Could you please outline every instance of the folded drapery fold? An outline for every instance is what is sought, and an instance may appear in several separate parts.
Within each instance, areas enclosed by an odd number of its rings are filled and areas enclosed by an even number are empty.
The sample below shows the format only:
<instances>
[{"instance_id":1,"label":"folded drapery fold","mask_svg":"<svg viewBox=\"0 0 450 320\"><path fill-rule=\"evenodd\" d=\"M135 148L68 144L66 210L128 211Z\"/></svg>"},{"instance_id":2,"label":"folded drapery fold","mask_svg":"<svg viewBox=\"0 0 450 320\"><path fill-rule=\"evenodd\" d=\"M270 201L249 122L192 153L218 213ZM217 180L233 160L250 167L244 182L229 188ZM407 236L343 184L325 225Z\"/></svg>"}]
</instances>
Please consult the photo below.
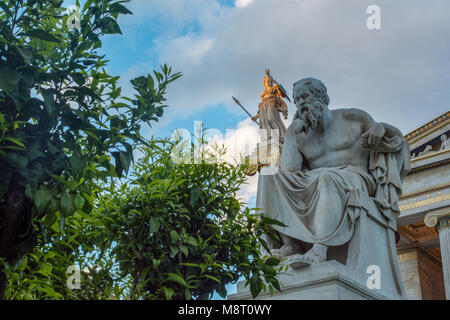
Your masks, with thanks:
<instances>
[{"instance_id":1,"label":"folded drapery fold","mask_svg":"<svg viewBox=\"0 0 450 320\"><path fill-rule=\"evenodd\" d=\"M370 150L369 161L369 170L371 174L375 179L376 183L376 190L373 199L381 213L388 219L388 223L391 228L396 229L396 220L400 213L398 203L401 196L403 179L411 169L409 158L410 156L409 144L400 137L396 136L392 138L384 137L378 147Z\"/></svg>"},{"instance_id":2,"label":"folded drapery fold","mask_svg":"<svg viewBox=\"0 0 450 320\"><path fill-rule=\"evenodd\" d=\"M318 243L330 246L338 246L347 243L353 235L356 220L360 214L361 210L368 212L375 209L372 200L385 219L388 226L395 230L396 226L396 220L399 214L398 200L401 195L401 181L410 169L409 158L409 145L400 137L388 138L384 137L377 148L370 150L368 171L351 165L329 168L320 168L307 171L301 171L291 172L280 168L276 174L259 176L256 207L261 209L261 213L268 215L284 223L287 227L276 226L277 231L293 238L309 243Z\"/></svg>"}]
</instances>

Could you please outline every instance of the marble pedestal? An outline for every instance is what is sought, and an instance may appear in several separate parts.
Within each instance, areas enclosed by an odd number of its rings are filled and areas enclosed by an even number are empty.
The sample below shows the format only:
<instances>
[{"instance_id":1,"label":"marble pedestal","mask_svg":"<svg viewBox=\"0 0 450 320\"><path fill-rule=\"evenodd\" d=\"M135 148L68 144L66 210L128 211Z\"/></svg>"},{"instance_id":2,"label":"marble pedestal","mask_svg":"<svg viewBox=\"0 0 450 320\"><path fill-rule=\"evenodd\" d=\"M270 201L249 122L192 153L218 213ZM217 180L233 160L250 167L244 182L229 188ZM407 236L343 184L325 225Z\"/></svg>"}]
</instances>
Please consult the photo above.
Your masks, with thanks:
<instances>
[{"instance_id":1,"label":"marble pedestal","mask_svg":"<svg viewBox=\"0 0 450 320\"><path fill-rule=\"evenodd\" d=\"M257 163L261 166L272 166L279 167L280 163L281 147L281 142L272 140L266 140L258 143L256 148L251 154L247 155L245 159L247 163L256 165Z\"/></svg>"},{"instance_id":2,"label":"marble pedestal","mask_svg":"<svg viewBox=\"0 0 450 320\"><path fill-rule=\"evenodd\" d=\"M279 276L282 292L275 291L273 296L270 296L269 292L262 293L255 299L260 300L375 300L382 300L403 299L395 293L380 289L369 289L366 285L366 279L359 279L355 277L347 267L335 261L327 261L327 262L298 269L289 268L287 273ZM250 292L249 287L245 288L245 281L240 281L237 286L237 293L228 296L228 300L248 300L252 299Z\"/></svg>"}]
</instances>

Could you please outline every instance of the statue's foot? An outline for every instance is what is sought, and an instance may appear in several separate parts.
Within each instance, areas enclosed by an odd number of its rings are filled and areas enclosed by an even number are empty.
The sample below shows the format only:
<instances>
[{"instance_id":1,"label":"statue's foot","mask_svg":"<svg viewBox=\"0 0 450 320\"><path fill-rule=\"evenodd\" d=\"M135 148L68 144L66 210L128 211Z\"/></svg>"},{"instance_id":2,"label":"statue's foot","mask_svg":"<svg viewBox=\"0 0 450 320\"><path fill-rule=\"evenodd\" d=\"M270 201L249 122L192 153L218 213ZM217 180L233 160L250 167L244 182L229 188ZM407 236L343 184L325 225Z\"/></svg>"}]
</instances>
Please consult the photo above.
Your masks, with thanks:
<instances>
[{"instance_id":1,"label":"statue's foot","mask_svg":"<svg viewBox=\"0 0 450 320\"><path fill-rule=\"evenodd\" d=\"M290 267L294 269L304 267L313 264L317 264L326 261L327 246L319 244L314 244L312 248L309 251L302 255L296 255L288 259L287 263L288 263Z\"/></svg>"},{"instance_id":2,"label":"statue's foot","mask_svg":"<svg viewBox=\"0 0 450 320\"><path fill-rule=\"evenodd\" d=\"M273 249L269 252L275 257L280 258L286 257L290 255L292 255L298 252L294 247L294 246L290 244L285 244L287 245L283 245L281 248L277 249Z\"/></svg>"}]
</instances>

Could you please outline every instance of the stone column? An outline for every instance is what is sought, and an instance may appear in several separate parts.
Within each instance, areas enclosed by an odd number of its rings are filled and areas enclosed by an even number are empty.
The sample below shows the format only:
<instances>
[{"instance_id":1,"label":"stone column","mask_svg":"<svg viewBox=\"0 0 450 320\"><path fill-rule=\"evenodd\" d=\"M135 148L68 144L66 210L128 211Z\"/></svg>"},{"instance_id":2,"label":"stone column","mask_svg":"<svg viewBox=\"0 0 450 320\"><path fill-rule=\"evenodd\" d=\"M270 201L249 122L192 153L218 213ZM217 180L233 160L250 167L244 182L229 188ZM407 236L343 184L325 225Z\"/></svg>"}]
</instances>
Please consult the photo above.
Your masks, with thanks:
<instances>
[{"instance_id":1,"label":"stone column","mask_svg":"<svg viewBox=\"0 0 450 320\"><path fill-rule=\"evenodd\" d=\"M446 299L450 301L450 208L447 208L438 212L432 212L428 213L425 217L425 224L429 227L436 227L439 233L440 245L443 273L445 287Z\"/></svg>"}]
</instances>

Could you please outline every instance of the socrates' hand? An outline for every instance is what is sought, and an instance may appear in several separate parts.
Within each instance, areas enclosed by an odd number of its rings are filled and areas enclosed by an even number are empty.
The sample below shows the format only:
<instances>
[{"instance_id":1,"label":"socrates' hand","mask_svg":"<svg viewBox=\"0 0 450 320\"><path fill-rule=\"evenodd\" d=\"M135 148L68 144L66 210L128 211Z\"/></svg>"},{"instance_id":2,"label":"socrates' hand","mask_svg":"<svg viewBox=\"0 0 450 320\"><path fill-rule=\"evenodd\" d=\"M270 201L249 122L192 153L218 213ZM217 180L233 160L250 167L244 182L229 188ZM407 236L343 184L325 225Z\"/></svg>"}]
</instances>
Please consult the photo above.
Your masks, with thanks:
<instances>
[{"instance_id":1,"label":"socrates' hand","mask_svg":"<svg viewBox=\"0 0 450 320\"><path fill-rule=\"evenodd\" d=\"M308 127L307 122L300 118L297 118L293 120L293 121L287 129L285 135L291 136L295 136L300 133L303 132L307 132Z\"/></svg>"},{"instance_id":2,"label":"socrates' hand","mask_svg":"<svg viewBox=\"0 0 450 320\"><path fill-rule=\"evenodd\" d=\"M362 143L364 148L365 147L372 148L378 146L380 143L385 134L385 129L383 125L378 123L372 125L370 129L362 135L363 141Z\"/></svg>"}]
</instances>

